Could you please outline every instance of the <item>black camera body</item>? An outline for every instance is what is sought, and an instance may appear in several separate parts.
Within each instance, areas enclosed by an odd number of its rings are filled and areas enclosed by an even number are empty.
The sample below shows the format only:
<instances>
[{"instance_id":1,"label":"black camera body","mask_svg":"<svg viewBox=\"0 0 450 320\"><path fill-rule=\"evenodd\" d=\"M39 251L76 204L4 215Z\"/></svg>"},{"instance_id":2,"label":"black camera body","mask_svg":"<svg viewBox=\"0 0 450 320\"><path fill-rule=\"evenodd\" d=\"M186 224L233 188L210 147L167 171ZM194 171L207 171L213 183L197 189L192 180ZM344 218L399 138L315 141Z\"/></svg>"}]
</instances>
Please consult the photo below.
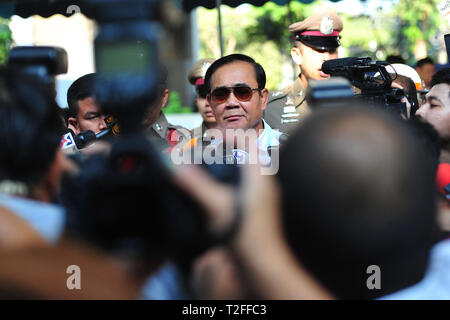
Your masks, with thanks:
<instances>
[{"instance_id":1,"label":"black camera body","mask_svg":"<svg viewBox=\"0 0 450 320\"><path fill-rule=\"evenodd\" d=\"M68 229L71 234L95 244L107 251L141 257L163 258L171 256L183 260L201 253L213 240L208 234L206 224L206 216L201 207L172 182L170 171L161 153L153 147L147 138L138 135L125 139L116 139L109 154L100 154L86 158L82 164L82 169L76 178L67 178L64 182L62 201L67 208L68 218Z\"/></svg>"},{"instance_id":2,"label":"black camera body","mask_svg":"<svg viewBox=\"0 0 450 320\"><path fill-rule=\"evenodd\" d=\"M358 101L373 106L378 106L394 113L407 115L406 104L401 102L401 98L405 97L405 92L401 89L391 87L393 80L385 68L389 63L381 61L372 61L370 57L365 58L349 57L351 58L332 59L323 63L322 68L323 72L329 74L333 77L341 77L349 80L349 84L359 89L360 93L356 94L352 97L349 96L349 89L345 89L342 81L336 82L338 85L330 83L329 85L325 83L321 85L317 84L323 94L313 93L318 89L310 88L309 99L312 105L321 105L320 100L325 98L330 99L331 95L335 101L342 99L345 101ZM327 85L331 91L327 92L326 87ZM332 89L337 87L341 88L338 90Z\"/></svg>"},{"instance_id":3,"label":"black camera body","mask_svg":"<svg viewBox=\"0 0 450 320\"><path fill-rule=\"evenodd\" d=\"M90 8L99 24L99 29L94 45L97 75L95 92L96 98L104 114L113 115L117 120L122 134L140 131L142 119L149 106L156 97L160 74L160 69L158 53L158 44L161 31L159 11L160 12L161 0L89 0Z\"/></svg>"},{"instance_id":4,"label":"black camera body","mask_svg":"<svg viewBox=\"0 0 450 320\"><path fill-rule=\"evenodd\" d=\"M56 93L55 76L61 74L67 73L68 67L68 58L67 53L63 48L46 46L16 46L11 49L8 55L8 59L7 63L9 68L14 68L19 69L26 73L36 77L50 90L51 90L56 98Z\"/></svg>"}]
</instances>

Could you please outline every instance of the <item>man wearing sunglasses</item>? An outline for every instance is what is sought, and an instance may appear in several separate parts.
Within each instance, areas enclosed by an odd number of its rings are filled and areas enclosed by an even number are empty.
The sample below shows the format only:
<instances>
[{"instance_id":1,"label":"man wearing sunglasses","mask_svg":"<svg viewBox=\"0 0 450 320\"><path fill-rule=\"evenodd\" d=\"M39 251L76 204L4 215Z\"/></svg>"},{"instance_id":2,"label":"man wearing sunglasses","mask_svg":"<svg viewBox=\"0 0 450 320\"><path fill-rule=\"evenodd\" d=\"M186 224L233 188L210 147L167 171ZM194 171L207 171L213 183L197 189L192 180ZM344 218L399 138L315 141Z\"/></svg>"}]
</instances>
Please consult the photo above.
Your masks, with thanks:
<instances>
[{"instance_id":1,"label":"man wearing sunglasses","mask_svg":"<svg viewBox=\"0 0 450 320\"><path fill-rule=\"evenodd\" d=\"M291 50L291 56L294 62L300 67L301 73L293 84L279 91L272 92L269 98L269 102L267 108L264 113L264 118L271 127L275 129L279 129L283 132L288 133L296 127L300 120L310 113L305 99L306 95L306 90L309 80L326 80L330 76L321 71L322 63L329 60L338 58L337 49L340 44L340 32L343 28L343 23L339 16L334 12L330 10L322 10L312 15L303 21L295 23L289 26L289 30L293 36L294 46Z\"/></svg>"},{"instance_id":2,"label":"man wearing sunglasses","mask_svg":"<svg viewBox=\"0 0 450 320\"><path fill-rule=\"evenodd\" d=\"M255 137L258 150L262 152L263 159L259 155L259 160L269 162L271 149L279 146L279 140L281 133L272 129L262 118L263 111L267 105L269 93L265 87L266 79L266 75L264 69L250 57L242 54L233 54L221 58L216 61L208 68L205 78L205 84L208 92L207 99L214 113L219 128L225 136L230 132L239 132L235 129L244 129L247 134L251 134ZM239 159L241 155L238 150L234 150L233 156L237 159L237 163L241 163ZM242 138L236 135L235 139Z\"/></svg>"}]
</instances>

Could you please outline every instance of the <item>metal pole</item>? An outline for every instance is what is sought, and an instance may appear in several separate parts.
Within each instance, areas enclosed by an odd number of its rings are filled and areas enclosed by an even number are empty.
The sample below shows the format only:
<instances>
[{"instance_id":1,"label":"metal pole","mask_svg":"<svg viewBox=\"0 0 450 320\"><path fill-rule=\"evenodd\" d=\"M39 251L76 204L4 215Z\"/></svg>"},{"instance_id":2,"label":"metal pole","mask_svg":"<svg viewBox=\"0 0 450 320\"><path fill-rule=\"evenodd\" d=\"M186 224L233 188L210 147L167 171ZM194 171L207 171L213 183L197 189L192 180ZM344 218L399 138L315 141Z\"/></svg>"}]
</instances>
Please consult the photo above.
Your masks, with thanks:
<instances>
[{"instance_id":1,"label":"metal pole","mask_svg":"<svg viewBox=\"0 0 450 320\"><path fill-rule=\"evenodd\" d=\"M222 0L216 0L216 5L218 12L218 22L219 36L220 52L222 58L224 54L223 42L222 25L221 12L221 8Z\"/></svg>"},{"instance_id":2,"label":"metal pole","mask_svg":"<svg viewBox=\"0 0 450 320\"><path fill-rule=\"evenodd\" d=\"M293 14L291 6L291 0L288 0L286 4L288 11L288 15L290 24L293 24L294 22ZM296 66L295 62L291 59L293 74L293 76L294 82L298 76L298 75L296 72Z\"/></svg>"},{"instance_id":3,"label":"metal pole","mask_svg":"<svg viewBox=\"0 0 450 320\"><path fill-rule=\"evenodd\" d=\"M288 0L286 6L287 4L288 14L290 24L293 24L294 23L293 18L293 14L291 6L291 0Z\"/></svg>"}]
</instances>

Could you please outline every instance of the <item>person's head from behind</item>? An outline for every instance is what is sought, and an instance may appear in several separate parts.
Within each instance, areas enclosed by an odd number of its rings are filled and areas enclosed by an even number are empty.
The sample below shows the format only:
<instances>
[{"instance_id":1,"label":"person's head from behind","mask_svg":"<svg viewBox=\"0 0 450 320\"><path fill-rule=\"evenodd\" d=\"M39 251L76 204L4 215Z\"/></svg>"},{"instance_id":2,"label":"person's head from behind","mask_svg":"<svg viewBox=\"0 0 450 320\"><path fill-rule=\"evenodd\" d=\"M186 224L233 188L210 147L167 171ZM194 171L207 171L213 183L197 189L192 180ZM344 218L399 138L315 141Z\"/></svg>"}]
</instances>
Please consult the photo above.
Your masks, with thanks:
<instances>
[{"instance_id":1,"label":"person's head from behind","mask_svg":"<svg viewBox=\"0 0 450 320\"><path fill-rule=\"evenodd\" d=\"M416 116L432 124L439 133L440 136L443 141L450 141L450 68L445 68L438 71L432 78L430 91L425 95L425 103L416 111Z\"/></svg>"},{"instance_id":2,"label":"person's head from behind","mask_svg":"<svg viewBox=\"0 0 450 320\"><path fill-rule=\"evenodd\" d=\"M69 126L73 128L75 135L85 131L90 130L96 133L98 133L108 128L100 108L95 101L94 97L95 83L95 73L87 74L74 81L67 91L67 99L70 116L69 115L68 122Z\"/></svg>"},{"instance_id":3,"label":"person's head from behind","mask_svg":"<svg viewBox=\"0 0 450 320\"><path fill-rule=\"evenodd\" d=\"M166 65L160 64L158 71L158 77L156 90L156 94L154 100L150 104L144 117L144 126L147 127L153 125L157 121L159 117L163 107L165 107L168 101L169 96L168 83L167 84L168 78L168 71Z\"/></svg>"},{"instance_id":4,"label":"person's head from behind","mask_svg":"<svg viewBox=\"0 0 450 320\"><path fill-rule=\"evenodd\" d=\"M0 162L0 182L11 181L25 186L24 196L35 198L41 200L51 200L59 185L59 181L66 165L65 156L59 148L62 135L65 129L59 114L59 107L56 103L52 94L48 92L36 79L26 75L17 70L10 70L0 69L0 147L1 151Z\"/></svg>"},{"instance_id":5,"label":"person's head from behind","mask_svg":"<svg viewBox=\"0 0 450 320\"><path fill-rule=\"evenodd\" d=\"M431 81L432 77L435 72L435 66L434 62L431 58L427 57L418 61L415 68L416 70L419 74L422 80L424 81L427 88L431 88Z\"/></svg>"},{"instance_id":6,"label":"person's head from behind","mask_svg":"<svg viewBox=\"0 0 450 320\"><path fill-rule=\"evenodd\" d=\"M385 60L391 64L397 63L404 64L406 63L405 59L402 56L398 55L388 55Z\"/></svg>"},{"instance_id":7,"label":"person's head from behind","mask_svg":"<svg viewBox=\"0 0 450 320\"><path fill-rule=\"evenodd\" d=\"M340 32L343 28L343 23L340 17L334 11L328 10L324 10L315 13L303 21L292 24L289 29L294 38L294 46L291 50L291 56L294 62L300 67L301 71L302 84L306 86L308 80L321 80L328 79L329 75L322 72L321 70L323 62L338 58L337 48L340 46Z\"/></svg>"},{"instance_id":8,"label":"person's head from behind","mask_svg":"<svg viewBox=\"0 0 450 320\"><path fill-rule=\"evenodd\" d=\"M207 99L212 108L219 127L223 129L263 129L262 114L267 105L269 93L265 87L266 81L266 75L262 66L254 61L251 57L241 54L231 54L215 61L208 69L205 78L205 83L208 94Z\"/></svg>"},{"instance_id":9,"label":"person's head from behind","mask_svg":"<svg viewBox=\"0 0 450 320\"><path fill-rule=\"evenodd\" d=\"M320 282L339 298L375 298L411 285L419 281L425 272L435 219L434 188L434 171L421 146L407 127L407 123L380 110L360 107L322 110L317 112L291 137L280 156L279 178L282 191L283 218L288 241L298 258ZM381 269L381 289L370 290L366 284L373 271L367 271L373 264Z\"/></svg>"}]
</instances>

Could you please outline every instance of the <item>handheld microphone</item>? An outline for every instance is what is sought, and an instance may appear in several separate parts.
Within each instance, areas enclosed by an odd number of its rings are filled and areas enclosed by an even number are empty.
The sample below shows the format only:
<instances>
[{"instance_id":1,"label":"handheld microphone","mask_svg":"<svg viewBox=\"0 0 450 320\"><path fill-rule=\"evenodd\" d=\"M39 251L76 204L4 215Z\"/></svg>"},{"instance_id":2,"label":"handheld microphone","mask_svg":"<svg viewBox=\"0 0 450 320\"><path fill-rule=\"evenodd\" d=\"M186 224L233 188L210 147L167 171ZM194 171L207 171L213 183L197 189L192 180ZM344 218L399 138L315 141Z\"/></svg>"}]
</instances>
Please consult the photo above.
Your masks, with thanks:
<instances>
[{"instance_id":1,"label":"handheld microphone","mask_svg":"<svg viewBox=\"0 0 450 320\"><path fill-rule=\"evenodd\" d=\"M72 153L76 153L79 151L75 138L76 136L72 130L68 128L66 133L62 136L60 144L60 149L64 151L64 152L68 154Z\"/></svg>"},{"instance_id":2,"label":"handheld microphone","mask_svg":"<svg viewBox=\"0 0 450 320\"><path fill-rule=\"evenodd\" d=\"M81 149L85 147L89 144L97 139L96 136L96 135L92 130L88 130L83 132L75 136L75 140L78 149Z\"/></svg>"},{"instance_id":3,"label":"handheld microphone","mask_svg":"<svg viewBox=\"0 0 450 320\"><path fill-rule=\"evenodd\" d=\"M76 135L71 129L67 129L67 132L63 136L61 140L61 144L60 146L62 150L67 153L72 153L84 148L91 143L106 136L111 132L111 128L108 128L96 134L92 130L88 130Z\"/></svg>"}]
</instances>

